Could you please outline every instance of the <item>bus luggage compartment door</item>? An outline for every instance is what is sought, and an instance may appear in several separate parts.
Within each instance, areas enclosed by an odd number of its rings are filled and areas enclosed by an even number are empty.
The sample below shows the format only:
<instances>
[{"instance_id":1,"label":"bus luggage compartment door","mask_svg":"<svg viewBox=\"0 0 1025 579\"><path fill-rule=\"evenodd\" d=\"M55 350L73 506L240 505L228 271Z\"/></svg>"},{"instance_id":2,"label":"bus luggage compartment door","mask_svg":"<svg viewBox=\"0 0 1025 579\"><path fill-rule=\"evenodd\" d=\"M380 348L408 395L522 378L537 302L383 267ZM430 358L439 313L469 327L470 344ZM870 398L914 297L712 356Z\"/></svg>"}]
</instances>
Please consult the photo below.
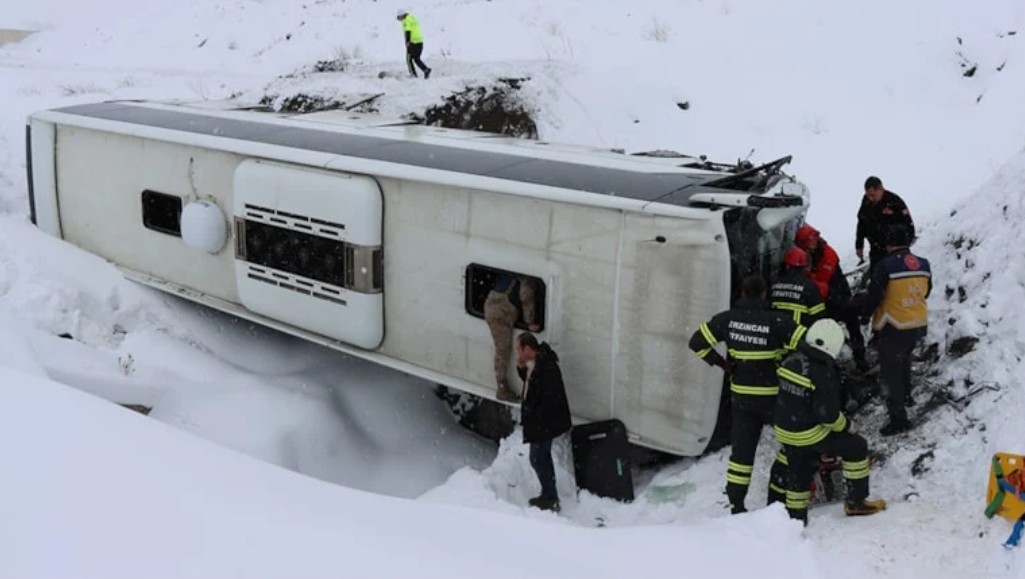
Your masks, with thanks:
<instances>
[{"instance_id":1,"label":"bus luggage compartment door","mask_svg":"<svg viewBox=\"0 0 1025 579\"><path fill-rule=\"evenodd\" d=\"M249 310L318 334L367 349L377 348L384 338L382 221L383 217L383 199L377 181L368 177L258 160L246 160L238 166L233 178L236 278L240 302Z\"/></svg>"}]
</instances>

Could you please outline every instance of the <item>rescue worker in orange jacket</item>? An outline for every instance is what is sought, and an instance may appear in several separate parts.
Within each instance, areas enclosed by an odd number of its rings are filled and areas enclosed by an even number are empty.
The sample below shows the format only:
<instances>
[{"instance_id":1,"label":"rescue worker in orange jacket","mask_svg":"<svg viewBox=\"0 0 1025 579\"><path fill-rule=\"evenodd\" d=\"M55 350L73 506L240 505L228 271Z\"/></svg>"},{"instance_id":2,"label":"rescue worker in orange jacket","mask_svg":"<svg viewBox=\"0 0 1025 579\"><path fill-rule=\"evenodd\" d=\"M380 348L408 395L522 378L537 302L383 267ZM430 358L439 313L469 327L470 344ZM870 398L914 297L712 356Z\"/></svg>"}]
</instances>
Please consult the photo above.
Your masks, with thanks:
<instances>
[{"instance_id":1,"label":"rescue worker in orange jacket","mask_svg":"<svg viewBox=\"0 0 1025 579\"><path fill-rule=\"evenodd\" d=\"M905 406L914 405L911 396L911 373L912 353L917 343L926 333L928 321L927 299L932 289L930 261L909 252L912 234L904 225L895 225L888 230L886 256L880 260L872 274L867 293L860 294L853 299L854 309L863 315L872 314L872 327L877 336L881 378L886 391L889 422L880 430L880 434L887 436L908 430L911 426Z\"/></svg>"},{"instance_id":2,"label":"rescue worker in orange jacket","mask_svg":"<svg viewBox=\"0 0 1025 579\"><path fill-rule=\"evenodd\" d=\"M850 286L842 269L839 264L839 258L836 252L821 236L819 230L805 223L797 231L795 237L795 245L808 253L811 264L807 273L809 277L818 288L825 303L826 316L835 319L846 327L854 361L860 371L865 372L869 369L866 358L865 343L857 315L845 308L852 295Z\"/></svg>"},{"instance_id":3,"label":"rescue worker in orange jacket","mask_svg":"<svg viewBox=\"0 0 1025 579\"><path fill-rule=\"evenodd\" d=\"M778 385L775 369L784 352L795 349L806 329L794 322L792 316L772 309L766 299L766 284L760 276L750 276L743 281L741 298L732 309L717 314L694 333L689 342L689 348L708 364L722 367L729 374L731 405L731 455L728 463L726 491L732 514L746 512L745 500L751 481L756 451L763 426L771 423ZM769 502L783 501L785 493L785 458L779 453L772 467L769 488ZM732 365L712 348L725 341Z\"/></svg>"}]
</instances>

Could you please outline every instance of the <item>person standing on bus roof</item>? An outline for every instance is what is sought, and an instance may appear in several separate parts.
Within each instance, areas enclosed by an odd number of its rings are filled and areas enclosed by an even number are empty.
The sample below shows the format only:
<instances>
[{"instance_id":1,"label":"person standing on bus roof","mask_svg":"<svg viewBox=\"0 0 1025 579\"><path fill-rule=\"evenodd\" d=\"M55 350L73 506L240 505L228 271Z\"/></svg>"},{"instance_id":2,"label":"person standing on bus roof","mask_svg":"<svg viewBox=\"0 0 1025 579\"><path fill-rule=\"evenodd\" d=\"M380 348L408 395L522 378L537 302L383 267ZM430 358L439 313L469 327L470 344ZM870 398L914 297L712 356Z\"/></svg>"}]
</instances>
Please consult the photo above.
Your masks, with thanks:
<instances>
[{"instance_id":1,"label":"person standing on bus roof","mask_svg":"<svg viewBox=\"0 0 1025 579\"><path fill-rule=\"evenodd\" d=\"M856 241L855 245L857 258L863 261L863 243L867 240L869 244L869 269L864 279L871 279L872 271L877 263L887 255L886 248L887 244L886 235L891 225L903 225L911 234L911 241L914 241L914 223L906 203L900 196L886 189L879 177L871 176L866 179L864 186L864 196L857 215Z\"/></svg>"},{"instance_id":2,"label":"person standing on bus roof","mask_svg":"<svg viewBox=\"0 0 1025 579\"><path fill-rule=\"evenodd\" d=\"M425 79L428 79L433 69L426 66L421 59L424 46L424 41L421 29L417 19L406 9L402 8L397 11L397 20L401 22L406 49L406 61L410 76L416 78L417 76L415 66L420 68L423 72Z\"/></svg>"},{"instance_id":3,"label":"person standing on bus roof","mask_svg":"<svg viewBox=\"0 0 1025 579\"><path fill-rule=\"evenodd\" d=\"M784 256L782 273L772 285L770 293L771 306L775 309L790 312L794 320L798 324L807 326L823 316L825 311L825 304L817 286L809 277L810 261L807 252L798 247L791 247Z\"/></svg>"},{"instance_id":4,"label":"person standing on bus roof","mask_svg":"<svg viewBox=\"0 0 1025 579\"><path fill-rule=\"evenodd\" d=\"M496 396L498 400L508 402L517 402L520 398L510 387L508 381L510 359L513 347L513 330L522 313L523 319L532 333L540 330L536 311L534 283L528 277L505 274L498 278L486 299L483 310L485 319L492 336L494 348L494 370L497 387Z\"/></svg>"},{"instance_id":5,"label":"person standing on bus roof","mask_svg":"<svg viewBox=\"0 0 1025 579\"><path fill-rule=\"evenodd\" d=\"M529 500L529 506L559 513L560 503L556 485L556 475L551 450L554 439L569 431L572 425L571 414L557 355L545 341L539 344L534 334L524 333L518 336L516 345L517 355L517 371L524 384L524 396L521 415L523 441L530 445L529 455L530 463L538 478L541 486L541 494Z\"/></svg>"},{"instance_id":6,"label":"person standing on bus roof","mask_svg":"<svg viewBox=\"0 0 1025 579\"><path fill-rule=\"evenodd\" d=\"M745 501L751 481L757 447L763 427L772 423L776 395L778 390L777 365L784 352L795 349L807 329L797 324L791 316L772 309L766 299L766 284L759 275L744 278L741 298L732 309L717 314L709 321L700 325L689 341L689 348L708 364L722 367L729 377L731 402L731 451L726 477L726 490L732 514L746 512ZM785 496L786 459L780 451L772 467L769 485L769 503L782 501ZM726 342L728 355L733 361L732 367L714 348L719 342Z\"/></svg>"}]
</instances>

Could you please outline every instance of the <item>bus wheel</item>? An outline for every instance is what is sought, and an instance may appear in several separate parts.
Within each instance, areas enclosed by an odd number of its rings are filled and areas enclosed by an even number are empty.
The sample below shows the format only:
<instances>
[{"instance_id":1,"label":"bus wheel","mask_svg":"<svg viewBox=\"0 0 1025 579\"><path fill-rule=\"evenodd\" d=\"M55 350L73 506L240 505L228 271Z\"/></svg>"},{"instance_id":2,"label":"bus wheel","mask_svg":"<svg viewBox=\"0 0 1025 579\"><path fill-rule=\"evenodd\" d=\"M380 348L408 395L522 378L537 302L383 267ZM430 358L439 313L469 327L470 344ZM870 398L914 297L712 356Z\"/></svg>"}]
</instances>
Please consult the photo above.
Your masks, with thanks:
<instances>
[{"instance_id":1,"label":"bus wheel","mask_svg":"<svg viewBox=\"0 0 1025 579\"><path fill-rule=\"evenodd\" d=\"M435 387L435 393L448 407L459 424L478 435L497 443L512 433L516 425L516 421L513 417L511 407L478 396L454 390L440 384Z\"/></svg>"}]
</instances>

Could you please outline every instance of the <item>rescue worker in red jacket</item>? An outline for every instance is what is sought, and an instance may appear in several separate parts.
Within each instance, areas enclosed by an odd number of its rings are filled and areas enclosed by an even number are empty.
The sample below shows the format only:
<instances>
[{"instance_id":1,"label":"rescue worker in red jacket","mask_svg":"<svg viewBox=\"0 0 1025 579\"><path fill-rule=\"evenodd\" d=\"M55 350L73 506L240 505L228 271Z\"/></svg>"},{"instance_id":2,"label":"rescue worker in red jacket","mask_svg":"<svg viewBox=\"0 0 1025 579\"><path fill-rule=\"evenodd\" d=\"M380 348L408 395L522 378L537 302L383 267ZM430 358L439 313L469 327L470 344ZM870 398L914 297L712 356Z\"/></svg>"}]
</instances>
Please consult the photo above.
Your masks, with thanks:
<instances>
[{"instance_id":1,"label":"rescue worker in red jacket","mask_svg":"<svg viewBox=\"0 0 1025 579\"><path fill-rule=\"evenodd\" d=\"M819 230L805 223L796 231L795 244L809 254L811 265L807 273L809 277L818 288L825 303L826 316L835 319L846 327L855 364L861 372L866 372L869 368L866 358L865 342L858 316L846 307L852 295L851 288L839 263L839 258L836 252L821 236Z\"/></svg>"},{"instance_id":2,"label":"rescue worker in red jacket","mask_svg":"<svg viewBox=\"0 0 1025 579\"><path fill-rule=\"evenodd\" d=\"M872 329L878 336L877 348L879 353L880 374L887 397L889 421L879 432L886 437L911 428L906 408L914 403L911 397L911 373L912 353L917 343L926 333L928 321L927 299L932 289L930 261L910 253L909 247L913 234L903 225L895 225L888 231L887 254L878 264L873 272L867 293L858 294L853 300L854 309L864 316L872 312Z\"/></svg>"},{"instance_id":3,"label":"rescue worker in red jacket","mask_svg":"<svg viewBox=\"0 0 1025 579\"><path fill-rule=\"evenodd\" d=\"M779 387L774 414L774 430L777 439L783 446L788 465L786 488L786 508L791 517L807 523L807 511L811 493L810 485L821 454L842 457L843 475L847 482L848 494L844 510L848 516L873 514L886 508L885 500L869 500L869 467L867 441L862 437L850 432L850 422L841 410L839 377L835 369L835 357L841 350L844 340L843 330L835 320L824 319L816 322L808 329L796 351L785 359L778 369Z\"/></svg>"},{"instance_id":4,"label":"rescue worker in red jacket","mask_svg":"<svg viewBox=\"0 0 1025 579\"><path fill-rule=\"evenodd\" d=\"M771 286L770 295L770 301L773 308L789 312L796 323L807 326L824 315L825 311L825 304L817 286L811 280L807 274L810 266L809 256L802 248L792 247L784 255L782 273Z\"/></svg>"},{"instance_id":5,"label":"rescue worker in red jacket","mask_svg":"<svg viewBox=\"0 0 1025 579\"><path fill-rule=\"evenodd\" d=\"M722 367L729 374L731 403L731 455L728 463L726 491L732 514L746 512L745 500L751 481L757 445L764 425L771 424L778 383L776 376L777 364L784 352L796 348L806 329L794 322L792 316L773 310L766 300L766 284L760 276L750 276L743 281L741 298L732 309L717 314L694 333L689 342L689 348L708 364ZM785 457L778 453L770 475L769 502L783 501L785 493ZM732 365L712 348L725 341Z\"/></svg>"}]
</instances>

